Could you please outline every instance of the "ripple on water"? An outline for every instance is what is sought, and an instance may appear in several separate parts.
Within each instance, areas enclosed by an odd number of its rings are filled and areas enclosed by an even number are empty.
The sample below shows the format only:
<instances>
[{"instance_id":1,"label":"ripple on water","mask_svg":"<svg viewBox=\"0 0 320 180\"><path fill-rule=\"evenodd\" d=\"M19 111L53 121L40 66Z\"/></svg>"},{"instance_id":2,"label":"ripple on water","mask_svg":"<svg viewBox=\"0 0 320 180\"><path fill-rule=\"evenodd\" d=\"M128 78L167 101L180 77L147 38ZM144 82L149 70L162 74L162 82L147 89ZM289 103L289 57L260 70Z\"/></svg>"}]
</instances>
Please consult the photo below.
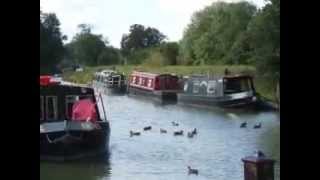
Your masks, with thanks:
<instances>
[{"instance_id":1,"label":"ripple on water","mask_svg":"<svg viewBox=\"0 0 320 180\"><path fill-rule=\"evenodd\" d=\"M70 165L52 166L47 164L41 166L47 170L42 170L42 179L50 179L50 171L57 171L63 174L72 172L74 175L54 177L59 180L81 178L96 180L104 179L119 180L125 179L176 180L206 179L223 180L243 180L243 166L241 158L252 154L254 150L259 149L263 151L280 162L280 124L279 118L276 114L270 113L232 113L221 111L208 110L178 106L174 105L166 106L162 106L156 105L151 102L125 96L104 96L104 100L107 110L107 116L111 123L111 133L110 146L111 152L110 165L93 166L76 164ZM197 177L187 174L187 165L198 169L200 174ZM194 128L198 128L198 133L192 140L185 135ZM129 130L141 131L141 136L129 137ZM184 129L184 136L178 137L173 136L173 131ZM262 122L262 129L251 129L256 122ZM249 122L247 128L239 128L240 124L245 121ZM280 174L280 163L276 164L276 177ZM152 125L152 131L143 131L143 127ZM169 132L165 134L160 134L160 128L166 129ZM179 126L175 127L170 123L173 121L178 122ZM86 171L90 171L87 175L82 175ZM81 177L76 175L82 173Z\"/></svg>"}]
</instances>

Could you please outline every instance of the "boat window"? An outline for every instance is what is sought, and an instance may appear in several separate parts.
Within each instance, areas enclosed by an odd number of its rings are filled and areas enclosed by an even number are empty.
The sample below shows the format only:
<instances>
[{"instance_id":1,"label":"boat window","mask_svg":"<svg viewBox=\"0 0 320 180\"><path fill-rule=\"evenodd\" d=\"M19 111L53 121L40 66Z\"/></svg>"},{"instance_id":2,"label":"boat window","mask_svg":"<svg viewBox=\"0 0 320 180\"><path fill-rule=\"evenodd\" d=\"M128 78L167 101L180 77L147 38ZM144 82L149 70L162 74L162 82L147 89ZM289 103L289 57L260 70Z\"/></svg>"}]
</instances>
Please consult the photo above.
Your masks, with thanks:
<instances>
[{"instance_id":1,"label":"boat window","mask_svg":"<svg viewBox=\"0 0 320 180\"><path fill-rule=\"evenodd\" d=\"M187 92L188 90L188 83L187 81L184 85L184 92Z\"/></svg>"},{"instance_id":2,"label":"boat window","mask_svg":"<svg viewBox=\"0 0 320 180\"><path fill-rule=\"evenodd\" d=\"M46 99L46 114L47 120L54 120L58 119L58 101L57 96L47 96Z\"/></svg>"},{"instance_id":3,"label":"boat window","mask_svg":"<svg viewBox=\"0 0 320 180\"><path fill-rule=\"evenodd\" d=\"M237 93L249 91L251 90L250 85L249 79L247 78L242 78L238 79L225 79L224 82L224 90L225 94L228 94Z\"/></svg>"},{"instance_id":4,"label":"boat window","mask_svg":"<svg viewBox=\"0 0 320 180\"><path fill-rule=\"evenodd\" d=\"M193 84L193 93L199 93L199 89L200 83L199 81L194 81Z\"/></svg>"},{"instance_id":5,"label":"boat window","mask_svg":"<svg viewBox=\"0 0 320 180\"><path fill-rule=\"evenodd\" d=\"M93 95L81 95L80 97L79 95L79 100L88 99L92 100L93 102Z\"/></svg>"},{"instance_id":6,"label":"boat window","mask_svg":"<svg viewBox=\"0 0 320 180\"><path fill-rule=\"evenodd\" d=\"M149 79L148 82L148 87L152 87L152 79Z\"/></svg>"},{"instance_id":7,"label":"boat window","mask_svg":"<svg viewBox=\"0 0 320 180\"><path fill-rule=\"evenodd\" d=\"M71 119L72 115L72 111L73 105L75 101L79 100L78 96L70 95L68 97L67 95L65 100L66 106L66 119Z\"/></svg>"},{"instance_id":8,"label":"boat window","mask_svg":"<svg viewBox=\"0 0 320 180\"><path fill-rule=\"evenodd\" d=\"M40 96L40 121L43 121L44 119L44 100L43 96Z\"/></svg>"},{"instance_id":9,"label":"boat window","mask_svg":"<svg viewBox=\"0 0 320 180\"><path fill-rule=\"evenodd\" d=\"M216 92L216 81L210 81L208 82L207 93L210 94L215 94Z\"/></svg>"},{"instance_id":10,"label":"boat window","mask_svg":"<svg viewBox=\"0 0 320 180\"><path fill-rule=\"evenodd\" d=\"M133 82L134 80L134 84L138 84L139 78L135 76L134 75Z\"/></svg>"},{"instance_id":11,"label":"boat window","mask_svg":"<svg viewBox=\"0 0 320 180\"><path fill-rule=\"evenodd\" d=\"M142 79L144 78L140 77L139 79L139 83L137 84L142 85Z\"/></svg>"}]
</instances>

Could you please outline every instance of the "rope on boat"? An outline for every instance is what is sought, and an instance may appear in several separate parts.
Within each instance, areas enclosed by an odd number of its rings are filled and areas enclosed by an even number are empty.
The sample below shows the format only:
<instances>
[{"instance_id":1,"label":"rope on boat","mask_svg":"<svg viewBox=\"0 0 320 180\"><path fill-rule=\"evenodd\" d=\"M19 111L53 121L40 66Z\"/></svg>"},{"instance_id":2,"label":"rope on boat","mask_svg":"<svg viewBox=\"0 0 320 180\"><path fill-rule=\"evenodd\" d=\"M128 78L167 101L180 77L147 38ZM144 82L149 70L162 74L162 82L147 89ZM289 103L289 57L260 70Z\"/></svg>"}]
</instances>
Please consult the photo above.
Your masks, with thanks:
<instances>
[{"instance_id":1,"label":"rope on boat","mask_svg":"<svg viewBox=\"0 0 320 180\"><path fill-rule=\"evenodd\" d=\"M55 142L53 141L55 140L51 140L48 135L47 133L46 136L46 137L48 141L50 144Z\"/></svg>"},{"instance_id":2,"label":"rope on boat","mask_svg":"<svg viewBox=\"0 0 320 180\"><path fill-rule=\"evenodd\" d=\"M71 135L67 132L66 134L60 137L53 140L50 139L47 133L46 136L46 137L48 141L50 144L55 143L56 143L62 140L66 137L69 136L73 138L78 140L82 140L83 138L83 133L81 133L80 137L75 137Z\"/></svg>"}]
</instances>

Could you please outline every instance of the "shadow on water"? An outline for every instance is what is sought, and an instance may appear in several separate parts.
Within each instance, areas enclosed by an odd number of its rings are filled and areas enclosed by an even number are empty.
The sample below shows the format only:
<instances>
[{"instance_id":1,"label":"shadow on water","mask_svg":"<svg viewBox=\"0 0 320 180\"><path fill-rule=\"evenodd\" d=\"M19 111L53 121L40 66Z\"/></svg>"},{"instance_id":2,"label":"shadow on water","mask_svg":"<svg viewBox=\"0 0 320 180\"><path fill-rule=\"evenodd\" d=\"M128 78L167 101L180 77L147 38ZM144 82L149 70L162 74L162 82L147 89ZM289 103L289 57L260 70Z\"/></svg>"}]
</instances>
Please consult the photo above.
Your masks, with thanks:
<instances>
[{"instance_id":1,"label":"shadow on water","mask_svg":"<svg viewBox=\"0 0 320 180\"><path fill-rule=\"evenodd\" d=\"M40 161L40 179L45 180L69 180L73 179L80 180L91 180L106 179L104 180L110 179L111 172L110 161L110 156L106 155L94 157L79 160L64 162L58 162Z\"/></svg>"}]
</instances>

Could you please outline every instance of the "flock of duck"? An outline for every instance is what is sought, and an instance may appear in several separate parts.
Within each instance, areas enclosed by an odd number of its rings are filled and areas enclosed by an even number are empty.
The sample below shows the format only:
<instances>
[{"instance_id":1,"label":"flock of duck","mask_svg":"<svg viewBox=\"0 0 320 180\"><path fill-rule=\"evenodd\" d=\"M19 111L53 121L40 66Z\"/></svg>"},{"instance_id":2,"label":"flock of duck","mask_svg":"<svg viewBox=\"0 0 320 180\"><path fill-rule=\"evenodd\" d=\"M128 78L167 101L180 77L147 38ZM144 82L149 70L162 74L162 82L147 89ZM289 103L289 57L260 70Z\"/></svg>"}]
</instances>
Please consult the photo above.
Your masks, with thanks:
<instances>
[{"instance_id":1,"label":"flock of duck","mask_svg":"<svg viewBox=\"0 0 320 180\"><path fill-rule=\"evenodd\" d=\"M193 138L198 132L197 133L197 128L194 128L192 131L186 133L188 138ZM198 170L196 169L194 169L189 166L187 166L189 175L192 174L198 175ZM136 136L140 136L141 134L142 133L138 131L134 131L130 130L130 137ZM178 130L180 131L173 131L173 135L176 136L182 136L184 135L184 131L182 130ZM152 126L147 126L143 128L143 131L148 131L152 129ZM168 133L166 129L160 128L160 132L161 134L166 133ZM173 121L171 122L173 126L179 126L179 123Z\"/></svg>"},{"instance_id":2,"label":"flock of duck","mask_svg":"<svg viewBox=\"0 0 320 180\"><path fill-rule=\"evenodd\" d=\"M192 138L197 134L197 130L195 127L192 131L187 133L187 137ZM134 131L130 130L130 137L135 136L140 136L141 134L142 133L138 131ZM178 130L180 131L174 131L173 134L175 136L182 136L184 135L184 131L182 130ZM152 126L147 126L143 128L143 131L148 131L152 129ZM166 130L162 128L160 128L160 132L161 134L166 133L167 133L167 130ZM175 126L179 126L179 123L173 122L172 121L172 125Z\"/></svg>"},{"instance_id":3,"label":"flock of duck","mask_svg":"<svg viewBox=\"0 0 320 180\"><path fill-rule=\"evenodd\" d=\"M197 133L197 129L195 127L192 131L187 133L187 137L189 138L193 138ZM189 166L187 166L189 175L192 174L198 175L198 171L197 169L193 169ZM130 137L135 136L140 136L141 134L141 132L137 131L133 132L135 131L130 130ZM173 134L175 136L182 136L184 135L184 131L182 130L178 131L174 131ZM262 127L261 121L253 126L254 129L258 129ZM245 121L240 124L240 128L246 128L248 123ZM152 129L152 126L147 126L143 128L143 131L148 131ZM160 134L167 133L167 130L160 128ZM171 122L173 126L179 126L179 123L173 121Z\"/></svg>"}]
</instances>

